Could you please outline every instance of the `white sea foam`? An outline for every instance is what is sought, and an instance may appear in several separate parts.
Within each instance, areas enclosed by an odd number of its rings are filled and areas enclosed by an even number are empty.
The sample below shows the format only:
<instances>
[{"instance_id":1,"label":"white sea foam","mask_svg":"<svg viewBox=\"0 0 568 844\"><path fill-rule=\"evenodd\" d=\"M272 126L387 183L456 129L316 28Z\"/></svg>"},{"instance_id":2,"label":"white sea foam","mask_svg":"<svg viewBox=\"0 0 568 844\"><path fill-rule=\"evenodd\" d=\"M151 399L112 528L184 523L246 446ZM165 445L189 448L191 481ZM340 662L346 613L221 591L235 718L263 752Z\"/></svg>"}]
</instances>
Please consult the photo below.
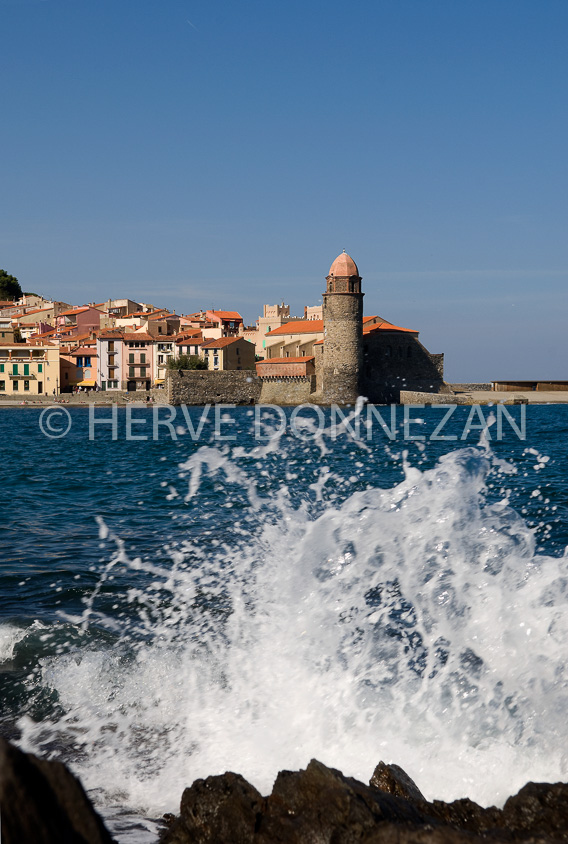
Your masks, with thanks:
<instances>
[{"instance_id":1,"label":"white sea foam","mask_svg":"<svg viewBox=\"0 0 568 844\"><path fill-rule=\"evenodd\" d=\"M228 492L232 483L247 487L251 521L248 530L236 526L233 537L206 550L190 538L168 565L129 559L120 541L102 576L107 578L115 565L149 575L144 585L134 585L124 597L124 606L136 610L136 624L126 623L113 648L89 647L44 660L38 683L56 690L64 714L52 725L21 719L23 745L38 750L56 734L78 751L74 766L88 788L105 789L106 799L152 815L176 809L182 790L196 778L234 769L267 794L278 769L304 767L312 756L366 781L380 759L403 766L429 798L451 799L467 795L484 804L499 803L530 779L554 781L565 776L567 761L563 754L568 693L566 669L568 558L537 555L532 531L506 500L488 505L483 493L493 457L485 446L450 452L431 470L406 469L406 478L392 489L367 489L311 514L312 504L292 505L285 484L270 503L260 500L253 481L236 457L201 448L184 466L191 476L187 507L196 506L206 472L219 472ZM77 625L91 623L97 608L97 591Z\"/></svg>"},{"instance_id":2,"label":"white sea foam","mask_svg":"<svg viewBox=\"0 0 568 844\"><path fill-rule=\"evenodd\" d=\"M9 661L13 659L15 646L26 636L27 630L24 628L9 624L0 624L0 664Z\"/></svg>"}]
</instances>

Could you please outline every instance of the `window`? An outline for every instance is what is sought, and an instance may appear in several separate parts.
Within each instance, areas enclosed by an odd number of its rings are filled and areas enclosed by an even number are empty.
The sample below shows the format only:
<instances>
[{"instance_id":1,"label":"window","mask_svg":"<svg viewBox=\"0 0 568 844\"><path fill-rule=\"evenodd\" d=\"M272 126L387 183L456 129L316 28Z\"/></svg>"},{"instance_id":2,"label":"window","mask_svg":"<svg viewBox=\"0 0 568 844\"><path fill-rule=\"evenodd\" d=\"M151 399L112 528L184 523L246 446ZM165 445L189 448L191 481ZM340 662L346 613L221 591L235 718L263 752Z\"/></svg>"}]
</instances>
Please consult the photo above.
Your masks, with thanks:
<instances>
[{"instance_id":1,"label":"window","mask_svg":"<svg viewBox=\"0 0 568 844\"><path fill-rule=\"evenodd\" d=\"M129 377L133 378L134 376L135 378L135 370L133 366L130 366L129 369Z\"/></svg>"},{"instance_id":2,"label":"window","mask_svg":"<svg viewBox=\"0 0 568 844\"><path fill-rule=\"evenodd\" d=\"M13 391L16 392L18 391L19 387L19 382L17 381L13 381Z\"/></svg>"},{"instance_id":3,"label":"window","mask_svg":"<svg viewBox=\"0 0 568 844\"><path fill-rule=\"evenodd\" d=\"M4 364L0 364L0 373L4 373Z\"/></svg>"},{"instance_id":4,"label":"window","mask_svg":"<svg viewBox=\"0 0 568 844\"><path fill-rule=\"evenodd\" d=\"M129 353L129 364L133 364L134 362L134 353Z\"/></svg>"},{"instance_id":5,"label":"window","mask_svg":"<svg viewBox=\"0 0 568 844\"><path fill-rule=\"evenodd\" d=\"M24 380L24 391L29 391L30 387L30 383L29 380Z\"/></svg>"},{"instance_id":6,"label":"window","mask_svg":"<svg viewBox=\"0 0 568 844\"><path fill-rule=\"evenodd\" d=\"M164 360L164 355L158 355L158 364L163 364Z\"/></svg>"},{"instance_id":7,"label":"window","mask_svg":"<svg viewBox=\"0 0 568 844\"><path fill-rule=\"evenodd\" d=\"M15 375L19 374L18 373L18 364L13 364L13 370L12 374Z\"/></svg>"},{"instance_id":8,"label":"window","mask_svg":"<svg viewBox=\"0 0 568 844\"><path fill-rule=\"evenodd\" d=\"M145 353L141 353L140 358L140 362L141 364L145 364L146 362L146 357Z\"/></svg>"},{"instance_id":9,"label":"window","mask_svg":"<svg viewBox=\"0 0 568 844\"><path fill-rule=\"evenodd\" d=\"M114 341L109 341L108 344L108 352L114 352L115 350L114 345Z\"/></svg>"},{"instance_id":10,"label":"window","mask_svg":"<svg viewBox=\"0 0 568 844\"><path fill-rule=\"evenodd\" d=\"M5 380L0 380L0 392L5 392L6 387L5 386Z\"/></svg>"},{"instance_id":11,"label":"window","mask_svg":"<svg viewBox=\"0 0 568 844\"><path fill-rule=\"evenodd\" d=\"M84 366L86 367L90 367L91 365L91 356L86 356L84 359Z\"/></svg>"},{"instance_id":12,"label":"window","mask_svg":"<svg viewBox=\"0 0 568 844\"><path fill-rule=\"evenodd\" d=\"M43 383L42 381L38 381L38 393L43 393Z\"/></svg>"},{"instance_id":13,"label":"window","mask_svg":"<svg viewBox=\"0 0 568 844\"><path fill-rule=\"evenodd\" d=\"M78 367L82 367L83 365L83 357L81 356L77 356L76 361L76 366Z\"/></svg>"},{"instance_id":14,"label":"window","mask_svg":"<svg viewBox=\"0 0 568 844\"><path fill-rule=\"evenodd\" d=\"M141 378L145 378L146 376L146 367L140 367L140 376Z\"/></svg>"},{"instance_id":15,"label":"window","mask_svg":"<svg viewBox=\"0 0 568 844\"><path fill-rule=\"evenodd\" d=\"M24 375L29 375L29 364L24 364ZM29 383L28 385L28 390L29 388Z\"/></svg>"},{"instance_id":16,"label":"window","mask_svg":"<svg viewBox=\"0 0 568 844\"><path fill-rule=\"evenodd\" d=\"M42 363L39 363L38 366L38 373L42 373L43 371L43 367Z\"/></svg>"}]
</instances>

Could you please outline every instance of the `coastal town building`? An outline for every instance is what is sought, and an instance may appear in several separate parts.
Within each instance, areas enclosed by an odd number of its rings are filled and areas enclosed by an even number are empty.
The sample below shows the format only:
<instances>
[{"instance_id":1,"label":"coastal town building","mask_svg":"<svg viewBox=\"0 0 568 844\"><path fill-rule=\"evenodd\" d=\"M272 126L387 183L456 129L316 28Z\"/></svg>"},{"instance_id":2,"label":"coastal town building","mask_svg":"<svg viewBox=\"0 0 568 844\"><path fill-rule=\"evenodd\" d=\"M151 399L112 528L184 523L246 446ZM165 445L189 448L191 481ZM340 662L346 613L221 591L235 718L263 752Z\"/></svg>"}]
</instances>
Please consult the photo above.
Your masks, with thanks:
<instances>
[{"instance_id":1,"label":"coastal town building","mask_svg":"<svg viewBox=\"0 0 568 844\"><path fill-rule=\"evenodd\" d=\"M37 395L49 395L56 394L59 390L59 348L46 343L27 344L23 343L19 344L0 342L0 395L15 398Z\"/></svg>"},{"instance_id":2,"label":"coastal town building","mask_svg":"<svg viewBox=\"0 0 568 844\"><path fill-rule=\"evenodd\" d=\"M97 348L98 370L97 383L101 390L105 391L120 390L125 379L123 367L123 352L124 332L113 329L100 332L97 337Z\"/></svg>"},{"instance_id":3,"label":"coastal town building","mask_svg":"<svg viewBox=\"0 0 568 844\"><path fill-rule=\"evenodd\" d=\"M253 370L255 362L255 349L253 344L241 337L224 337L203 342L200 347L200 356L207 361L209 370Z\"/></svg>"},{"instance_id":4,"label":"coastal town building","mask_svg":"<svg viewBox=\"0 0 568 844\"><path fill-rule=\"evenodd\" d=\"M79 346L72 348L60 347L60 370L62 387L85 390L97 387L97 366L98 360L96 343L92 342L88 345Z\"/></svg>"},{"instance_id":5,"label":"coastal town building","mask_svg":"<svg viewBox=\"0 0 568 844\"><path fill-rule=\"evenodd\" d=\"M55 328L60 331L67 330L71 335L102 328L112 326L112 319L106 312L91 306L82 306L60 312L55 318Z\"/></svg>"},{"instance_id":6,"label":"coastal town building","mask_svg":"<svg viewBox=\"0 0 568 844\"><path fill-rule=\"evenodd\" d=\"M122 365L123 377L121 389L129 391L150 390L155 377L154 339L150 334L137 332L123 334L122 353Z\"/></svg>"}]
</instances>

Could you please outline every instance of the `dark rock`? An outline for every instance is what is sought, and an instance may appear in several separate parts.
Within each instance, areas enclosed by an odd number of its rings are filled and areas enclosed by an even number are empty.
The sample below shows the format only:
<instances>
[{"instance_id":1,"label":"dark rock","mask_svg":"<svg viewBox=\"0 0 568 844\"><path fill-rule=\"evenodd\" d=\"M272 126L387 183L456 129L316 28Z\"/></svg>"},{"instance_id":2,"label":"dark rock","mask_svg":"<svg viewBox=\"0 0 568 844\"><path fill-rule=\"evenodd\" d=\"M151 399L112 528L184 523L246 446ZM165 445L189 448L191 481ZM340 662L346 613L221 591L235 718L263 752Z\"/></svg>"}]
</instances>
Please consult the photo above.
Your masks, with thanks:
<instances>
[{"instance_id":1,"label":"dark rock","mask_svg":"<svg viewBox=\"0 0 568 844\"><path fill-rule=\"evenodd\" d=\"M412 779L406 773L403 769L396 765L388 765L381 761L375 769L370 781L370 785L394 796L401 797L416 802L426 802L424 797Z\"/></svg>"},{"instance_id":2,"label":"dark rock","mask_svg":"<svg viewBox=\"0 0 568 844\"><path fill-rule=\"evenodd\" d=\"M187 842L194 844L205 844L211 842L233 844L250 844L254 841L257 819L261 814L265 802L260 793L239 774L230 773L196 780L191 787L184 790L182 797L179 816L171 825L161 840L169 844L183 844Z\"/></svg>"},{"instance_id":3,"label":"dark rock","mask_svg":"<svg viewBox=\"0 0 568 844\"><path fill-rule=\"evenodd\" d=\"M80 783L62 763L42 760L30 754L24 753L0 737L0 782L1 836L2 844L112 844L112 840L99 816L95 811Z\"/></svg>"},{"instance_id":4,"label":"dark rock","mask_svg":"<svg viewBox=\"0 0 568 844\"><path fill-rule=\"evenodd\" d=\"M555 784L537 783L530 782L521 789L518 793L507 800L501 814L501 823L503 827L513 832L529 833L533 835L545 835L556 841L568 841L568 785L560 783Z\"/></svg>"},{"instance_id":5,"label":"dark rock","mask_svg":"<svg viewBox=\"0 0 568 844\"><path fill-rule=\"evenodd\" d=\"M414 782L399 766L378 764L369 787L313 759L305 771L294 772L284 771L278 775L271 796L264 798L240 776L231 773L198 781L183 794L180 816L162 838L164 844L510 844L517 841L526 844L557 844L568 841L568 785L528 785L508 801L502 811L493 807L485 809L467 798L447 804L440 801L427 802Z\"/></svg>"}]
</instances>

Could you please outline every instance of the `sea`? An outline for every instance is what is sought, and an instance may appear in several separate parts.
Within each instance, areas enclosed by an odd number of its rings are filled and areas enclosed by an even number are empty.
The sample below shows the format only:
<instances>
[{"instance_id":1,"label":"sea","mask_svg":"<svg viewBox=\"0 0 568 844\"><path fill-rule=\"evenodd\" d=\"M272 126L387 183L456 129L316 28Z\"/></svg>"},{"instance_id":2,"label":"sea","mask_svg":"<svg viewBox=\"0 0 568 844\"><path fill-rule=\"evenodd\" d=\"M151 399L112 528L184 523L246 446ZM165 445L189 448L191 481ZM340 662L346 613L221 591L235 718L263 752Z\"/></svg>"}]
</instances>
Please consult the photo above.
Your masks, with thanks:
<instances>
[{"instance_id":1,"label":"sea","mask_svg":"<svg viewBox=\"0 0 568 844\"><path fill-rule=\"evenodd\" d=\"M568 405L374 408L362 400L353 408L195 407L5 407L0 410L2 516L0 526L0 732L27 751L66 762L79 777L119 843L155 843L163 813L178 811L181 793L197 778L236 770L267 795L279 770L303 768L313 758L366 782L380 760L402 766L429 799L453 800L467 795L483 805L500 805L528 780L553 782L567 779L568 643Z\"/></svg>"}]
</instances>

